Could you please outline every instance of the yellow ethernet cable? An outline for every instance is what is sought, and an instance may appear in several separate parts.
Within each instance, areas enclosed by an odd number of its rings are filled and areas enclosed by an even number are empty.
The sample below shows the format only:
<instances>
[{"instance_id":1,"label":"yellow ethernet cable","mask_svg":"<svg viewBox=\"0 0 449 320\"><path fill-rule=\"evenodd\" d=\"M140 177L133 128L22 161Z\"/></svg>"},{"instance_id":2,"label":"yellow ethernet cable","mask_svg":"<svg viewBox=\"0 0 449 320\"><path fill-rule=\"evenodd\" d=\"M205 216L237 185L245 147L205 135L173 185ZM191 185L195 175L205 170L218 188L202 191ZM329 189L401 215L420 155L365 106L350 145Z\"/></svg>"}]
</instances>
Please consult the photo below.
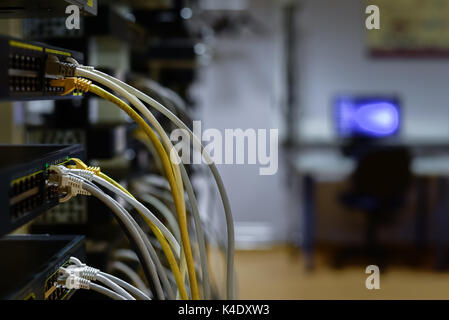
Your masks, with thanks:
<instances>
[{"instance_id":1,"label":"yellow ethernet cable","mask_svg":"<svg viewBox=\"0 0 449 320\"><path fill-rule=\"evenodd\" d=\"M195 300L199 299L199 294L193 257L188 233L186 213L185 210L184 196L180 191L179 183L183 186L181 181L176 181L175 176L176 170L174 165L169 159L165 150L157 136L148 124L127 104L112 94L101 88L92 84L90 80L79 78L67 78L52 80L51 84L55 86L63 86L64 90L63 94L67 94L76 89L86 92L90 91L107 100L112 102L118 106L124 111L142 128L154 145L158 154L161 159L172 193L178 215L182 241L185 253L192 297ZM179 288L179 280L183 283L181 279L175 279ZM178 276L181 278L179 272Z\"/></svg>"},{"instance_id":2,"label":"yellow ethernet cable","mask_svg":"<svg viewBox=\"0 0 449 320\"><path fill-rule=\"evenodd\" d=\"M201 266L202 270L202 277L204 282L203 293L205 298L210 298L210 286L208 274L208 268L204 234L201 225L196 199L184 165L178 163L181 159L177 153L171 154L173 145L159 122L143 103L144 102L159 111L178 127L185 130L193 140L195 146L205 152L204 148L199 140L187 125L165 107L150 97L140 91L113 77L97 70L93 67L80 65L76 60L70 57L66 58L67 62L62 62L55 56L50 56L47 58L45 71L49 74L65 77L80 77L95 81L114 91L132 104L152 126L157 133L167 154L173 155L176 159L174 170L175 180L181 181L180 188L181 197L184 198L184 193L182 189L184 183L190 199L189 200L193 208L193 215L196 229L199 237L198 241ZM226 256L226 297L231 300L234 295L234 228L232 214L228 197L221 177L216 166L207 151L204 155L207 159L208 165L210 169L218 188L226 216L227 238L228 246ZM189 268L189 276L197 276L192 272L196 269ZM180 210L186 214L185 209L186 204L183 200L181 204L185 207ZM183 247L187 245L183 241Z\"/></svg>"},{"instance_id":3,"label":"yellow ethernet cable","mask_svg":"<svg viewBox=\"0 0 449 320\"><path fill-rule=\"evenodd\" d=\"M154 157L158 170L163 174L164 171L162 166L161 159L158 157L157 152L154 145L148 137L141 129L137 129L134 133L134 138L135 138L145 145L146 147ZM185 279L187 271L185 252L184 250L181 251L180 262L180 268L182 276L182 279Z\"/></svg>"},{"instance_id":4,"label":"yellow ethernet cable","mask_svg":"<svg viewBox=\"0 0 449 320\"><path fill-rule=\"evenodd\" d=\"M143 131L140 129L136 129L133 133L133 137L140 142L145 145L145 146L149 151L152 155L156 164L157 171L158 169L161 174L164 172L160 158L157 156L157 152L154 146Z\"/></svg>"},{"instance_id":5,"label":"yellow ethernet cable","mask_svg":"<svg viewBox=\"0 0 449 320\"><path fill-rule=\"evenodd\" d=\"M162 161L163 166L172 191L176 209L177 209L182 241L187 264L187 268L189 277L189 281L191 288L192 299L197 300L199 299L199 293L193 256L190 244L190 240L188 232L187 221L183 194L179 189L183 190L182 183L178 178L178 184L176 183L175 176L176 171L175 166L169 159L169 158L157 136L148 124L132 108L120 99L107 91L95 85L91 84L87 91L82 88L78 88L85 92L89 91L103 98L116 104L124 111L143 129L150 139L155 147Z\"/></svg>"},{"instance_id":6,"label":"yellow ethernet cable","mask_svg":"<svg viewBox=\"0 0 449 320\"><path fill-rule=\"evenodd\" d=\"M177 264L173 254L169 245L167 241L160 230L155 226L151 222L145 215L144 218L147 223L148 223L153 232L156 236L160 242L164 252L169 250L171 253L171 255L166 255L168 261L174 275L176 283L178 284L178 280L182 285L182 291L180 288L179 293L182 300L188 300L187 292L184 285L184 281L186 272L186 266L185 262L186 258L183 250L181 251L180 260L180 268ZM114 180L105 174L100 172L99 176L129 195L134 198L134 196L118 183ZM142 216L144 215L141 212L137 210ZM158 233L161 237L161 240L158 236Z\"/></svg>"}]
</instances>

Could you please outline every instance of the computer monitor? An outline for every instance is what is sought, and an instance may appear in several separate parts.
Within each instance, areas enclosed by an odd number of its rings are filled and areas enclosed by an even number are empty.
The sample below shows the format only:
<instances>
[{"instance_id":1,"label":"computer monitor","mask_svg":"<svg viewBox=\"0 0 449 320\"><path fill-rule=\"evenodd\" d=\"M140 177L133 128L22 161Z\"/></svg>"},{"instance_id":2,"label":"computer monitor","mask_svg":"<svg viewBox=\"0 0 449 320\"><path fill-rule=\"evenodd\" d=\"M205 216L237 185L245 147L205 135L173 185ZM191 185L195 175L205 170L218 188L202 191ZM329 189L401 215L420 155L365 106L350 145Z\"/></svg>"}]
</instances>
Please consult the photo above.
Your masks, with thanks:
<instances>
[{"instance_id":1,"label":"computer monitor","mask_svg":"<svg viewBox=\"0 0 449 320\"><path fill-rule=\"evenodd\" d=\"M389 97L356 97L340 96L335 101L335 117L334 119L339 137L344 138L385 138L394 136L398 133L400 125L400 108L398 99Z\"/></svg>"}]
</instances>

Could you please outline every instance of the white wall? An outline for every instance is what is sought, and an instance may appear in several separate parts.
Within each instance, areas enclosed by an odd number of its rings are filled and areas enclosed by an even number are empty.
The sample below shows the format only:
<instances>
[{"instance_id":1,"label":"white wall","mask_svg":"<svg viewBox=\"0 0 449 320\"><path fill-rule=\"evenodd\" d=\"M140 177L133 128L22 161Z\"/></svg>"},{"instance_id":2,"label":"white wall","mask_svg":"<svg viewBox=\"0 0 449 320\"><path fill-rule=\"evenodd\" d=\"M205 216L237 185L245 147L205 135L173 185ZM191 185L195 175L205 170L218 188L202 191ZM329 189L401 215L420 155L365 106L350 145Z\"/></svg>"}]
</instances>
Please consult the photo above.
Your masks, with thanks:
<instances>
[{"instance_id":1,"label":"white wall","mask_svg":"<svg viewBox=\"0 0 449 320\"><path fill-rule=\"evenodd\" d=\"M363 1L357 0L302 0L302 12L298 15L299 45L299 94L302 113L298 126L300 137L307 140L331 140L335 137L331 113L332 98L339 93L359 94L398 94L404 108L403 115L402 137L406 139L449 139L449 59L432 60L428 59L411 59L407 60L391 59L371 59L367 53L365 38ZM380 8L381 22L382 28L382 8Z\"/></svg>"}]
</instances>

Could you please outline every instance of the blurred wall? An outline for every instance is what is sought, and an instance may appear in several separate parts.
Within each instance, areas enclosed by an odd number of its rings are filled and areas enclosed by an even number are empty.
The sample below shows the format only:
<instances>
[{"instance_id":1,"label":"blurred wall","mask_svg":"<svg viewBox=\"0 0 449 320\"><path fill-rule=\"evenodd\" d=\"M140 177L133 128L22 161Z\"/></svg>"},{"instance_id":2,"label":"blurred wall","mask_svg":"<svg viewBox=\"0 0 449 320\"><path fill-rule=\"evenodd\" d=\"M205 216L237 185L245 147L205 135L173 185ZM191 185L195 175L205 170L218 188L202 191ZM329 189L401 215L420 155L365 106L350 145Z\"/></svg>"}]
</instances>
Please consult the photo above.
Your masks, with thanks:
<instances>
[{"instance_id":1,"label":"blurred wall","mask_svg":"<svg viewBox=\"0 0 449 320\"><path fill-rule=\"evenodd\" d=\"M224 137L225 128L236 129L268 129L277 127L276 119L278 107L275 102L275 80L279 71L279 52L281 37L280 13L277 1L263 0L249 1L252 16L256 21L257 31L244 27L236 33L218 35L213 44L213 58L209 65L202 68L193 92L199 104L199 111L197 119L202 119L203 129L214 128L220 129ZM288 222L287 218L286 199L282 159L279 159L279 172L274 176L259 176L259 165L217 165L222 175L231 201L236 227L237 246L252 243L263 244L285 240ZM222 208L218 204L221 215Z\"/></svg>"},{"instance_id":2,"label":"blurred wall","mask_svg":"<svg viewBox=\"0 0 449 320\"><path fill-rule=\"evenodd\" d=\"M312 141L320 140L331 141L336 138L332 118L332 99L338 94L395 94L401 99L403 110L401 136L406 140L449 139L449 59L370 59L365 45L364 12L363 0L301 0L297 17L298 57L298 136L301 140ZM219 36L214 43L214 56L210 64L201 70L199 79L193 91L199 102L200 110L197 118L203 120L203 128L243 128L278 128L282 131L279 120L282 107L282 85L279 73L282 68L282 38L281 1L254 0L248 2L253 16L264 26L262 33L255 33L244 29L240 32ZM298 218L298 192L286 189L283 158L280 148L279 171L275 176L258 176L258 165L219 165L231 200L236 222L237 238L249 239L252 233L258 233L260 241L281 241L287 238L287 233L299 229ZM261 228L250 228L251 224Z\"/></svg>"},{"instance_id":3,"label":"blurred wall","mask_svg":"<svg viewBox=\"0 0 449 320\"><path fill-rule=\"evenodd\" d=\"M365 44L365 24L364 1L356 0L341 0L337 1L319 0L301 0L302 8L298 15L299 55L299 106L301 110L298 129L301 140L331 140L335 138L331 109L332 100L338 93L361 94L398 94L403 106L403 125L401 131L402 137L407 140L426 139L449 139L449 59L370 59ZM382 8L381 10L381 29L382 27Z\"/></svg>"}]
</instances>

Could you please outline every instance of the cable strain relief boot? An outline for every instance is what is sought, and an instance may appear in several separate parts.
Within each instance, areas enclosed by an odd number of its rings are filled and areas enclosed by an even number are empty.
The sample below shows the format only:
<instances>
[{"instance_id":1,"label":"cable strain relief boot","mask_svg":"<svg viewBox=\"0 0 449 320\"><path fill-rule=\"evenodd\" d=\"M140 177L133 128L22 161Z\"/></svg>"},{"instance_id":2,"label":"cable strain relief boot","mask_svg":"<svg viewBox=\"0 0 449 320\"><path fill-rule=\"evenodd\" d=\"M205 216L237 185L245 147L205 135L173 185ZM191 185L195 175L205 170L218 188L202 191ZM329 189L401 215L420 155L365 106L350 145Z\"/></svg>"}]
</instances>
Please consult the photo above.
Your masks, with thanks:
<instances>
[{"instance_id":1,"label":"cable strain relief boot","mask_svg":"<svg viewBox=\"0 0 449 320\"><path fill-rule=\"evenodd\" d=\"M89 91L92 84L92 81L89 80L84 78L76 78L74 84L75 84L75 88L83 92L87 92Z\"/></svg>"},{"instance_id":2,"label":"cable strain relief boot","mask_svg":"<svg viewBox=\"0 0 449 320\"><path fill-rule=\"evenodd\" d=\"M85 266L83 271L82 271L80 276L85 279L89 280L93 280L93 281L97 280L97 275L99 274L100 270L89 266Z\"/></svg>"},{"instance_id":3,"label":"cable strain relief boot","mask_svg":"<svg viewBox=\"0 0 449 320\"><path fill-rule=\"evenodd\" d=\"M90 288L90 280L84 279L78 276L72 275L70 275L66 280L65 285L67 289L85 289L89 290Z\"/></svg>"},{"instance_id":4,"label":"cable strain relief boot","mask_svg":"<svg viewBox=\"0 0 449 320\"><path fill-rule=\"evenodd\" d=\"M45 68L45 73L51 75L61 76L66 77L75 77L76 65L59 61L58 57L57 57L53 55L49 55L47 58Z\"/></svg>"}]
</instances>

